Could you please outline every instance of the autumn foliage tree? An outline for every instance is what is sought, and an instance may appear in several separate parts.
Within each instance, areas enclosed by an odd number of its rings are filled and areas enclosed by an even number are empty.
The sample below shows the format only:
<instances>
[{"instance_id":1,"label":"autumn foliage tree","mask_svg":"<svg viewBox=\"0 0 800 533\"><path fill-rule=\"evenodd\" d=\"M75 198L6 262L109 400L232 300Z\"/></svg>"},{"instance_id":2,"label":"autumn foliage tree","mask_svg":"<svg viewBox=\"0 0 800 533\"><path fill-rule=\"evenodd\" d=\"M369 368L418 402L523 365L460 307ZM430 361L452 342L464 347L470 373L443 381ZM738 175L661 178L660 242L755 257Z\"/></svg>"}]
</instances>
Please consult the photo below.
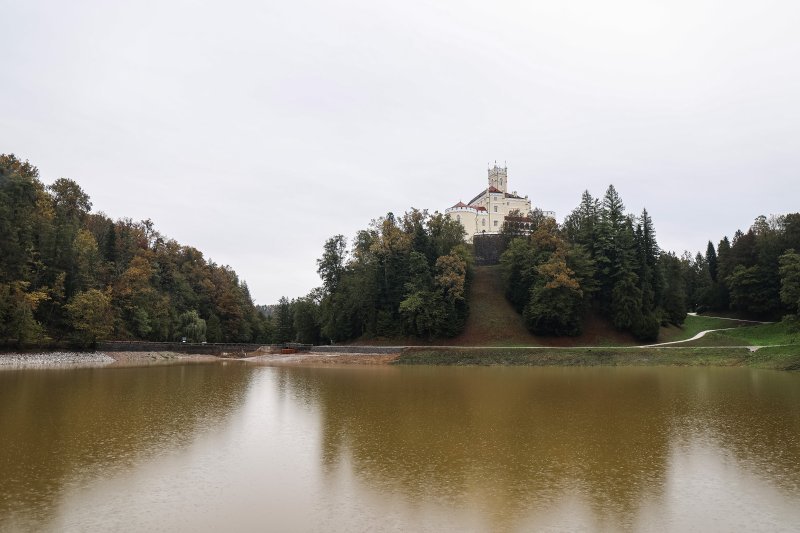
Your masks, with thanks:
<instances>
[{"instance_id":1,"label":"autumn foliage tree","mask_svg":"<svg viewBox=\"0 0 800 533\"><path fill-rule=\"evenodd\" d=\"M150 220L136 222L129 219L112 220L101 213L91 213L92 201L75 181L61 177L47 187L40 180L37 168L11 155L0 155L0 320L0 341L22 343L67 340L91 342L105 338L171 341L185 336L185 326L181 317L190 312L207 323L207 336L215 341L270 342L271 334L267 319L256 310L246 286L229 267L215 264L194 248L182 245L161 235Z\"/></svg>"},{"instance_id":2,"label":"autumn foliage tree","mask_svg":"<svg viewBox=\"0 0 800 533\"><path fill-rule=\"evenodd\" d=\"M640 341L656 340L661 325L667 323L681 324L686 314L683 283L667 283L669 277L665 271L671 261L661 251L657 243L653 221L645 209L638 217L626 213L621 197L613 186L609 186L603 198L596 199L587 191L583 193L579 206L568 215L561 227L552 219L537 220L528 234L511 240L501 259L505 275L506 293L509 300L522 314L528 327L533 333L551 335L576 335L581 332L584 316L591 311L607 316L615 328L632 333Z\"/></svg>"}]
</instances>

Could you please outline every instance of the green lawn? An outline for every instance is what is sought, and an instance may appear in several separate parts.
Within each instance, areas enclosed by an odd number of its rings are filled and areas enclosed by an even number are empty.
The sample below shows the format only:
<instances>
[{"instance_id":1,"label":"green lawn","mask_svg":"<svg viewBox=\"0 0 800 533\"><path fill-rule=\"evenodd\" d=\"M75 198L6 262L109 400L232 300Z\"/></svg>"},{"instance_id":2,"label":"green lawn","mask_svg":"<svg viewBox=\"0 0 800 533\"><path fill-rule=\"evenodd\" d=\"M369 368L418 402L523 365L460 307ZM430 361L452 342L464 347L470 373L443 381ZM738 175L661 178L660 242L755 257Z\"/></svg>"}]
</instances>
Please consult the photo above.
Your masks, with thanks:
<instances>
[{"instance_id":1,"label":"green lawn","mask_svg":"<svg viewBox=\"0 0 800 533\"><path fill-rule=\"evenodd\" d=\"M800 344L796 345L767 347L759 349L750 356L750 365L763 368L770 368L796 371L800 370Z\"/></svg>"},{"instance_id":2,"label":"green lawn","mask_svg":"<svg viewBox=\"0 0 800 533\"><path fill-rule=\"evenodd\" d=\"M779 323L754 325L729 330L710 333L697 341L693 341L692 345L716 346L721 345L740 345L757 346L776 345L797 344L800 351L800 332L795 325L794 329L787 322L777 322Z\"/></svg>"},{"instance_id":3,"label":"green lawn","mask_svg":"<svg viewBox=\"0 0 800 533\"><path fill-rule=\"evenodd\" d=\"M747 348L719 347L605 348L537 348L531 349L491 348L468 350L456 348L450 349L413 349L403 352L393 364L408 365L458 365L481 366L507 365L542 366L741 366L785 370L800 370L800 345L796 347L763 348L753 352Z\"/></svg>"},{"instance_id":4,"label":"green lawn","mask_svg":"<svg viewBox=\"0 0 800 533\"><path fill-rule=\"evenodd\" d=\"M702 331L716 329L746 327L750 323L732 319L715 318L711 317L688 315L684 323L681 327L669 326L671 327L662 327L659 334L659 338L657 342L669 342L683 340L692 338L698 333Z\"/></svg>"}]
</instances>

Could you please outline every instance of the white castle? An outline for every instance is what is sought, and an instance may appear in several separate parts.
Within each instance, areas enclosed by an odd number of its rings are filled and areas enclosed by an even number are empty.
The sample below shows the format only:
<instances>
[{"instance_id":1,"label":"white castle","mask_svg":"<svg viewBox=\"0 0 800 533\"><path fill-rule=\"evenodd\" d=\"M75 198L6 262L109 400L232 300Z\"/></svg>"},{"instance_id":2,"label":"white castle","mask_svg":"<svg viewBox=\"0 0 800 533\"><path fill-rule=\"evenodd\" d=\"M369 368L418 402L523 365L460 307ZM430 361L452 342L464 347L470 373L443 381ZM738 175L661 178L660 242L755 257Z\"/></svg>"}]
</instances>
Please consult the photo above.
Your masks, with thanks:
<instances>
[{"instance_id":1,"label":"white castle","mask_svg":"<svg viewBox=\"0 0 800 533\"><path fill-rule=\"evenodd\" d=\"M467 204L460 201L453 206L445 210L446 215L460 222L466 230L466 241L472 242L474 235L485 234L497 234L501 232L505 222L513 223L519 230L524 231L530 228L533 221L531 217L532 205L527 195L523 197L519 196L516 191L508 193L508 183L507 166L500 167L495 162L494 166L488 169L488 188L482 191ZM551 211L542 211L543 215L555 218L555 213Z\"/></svg>"}]
</instances>

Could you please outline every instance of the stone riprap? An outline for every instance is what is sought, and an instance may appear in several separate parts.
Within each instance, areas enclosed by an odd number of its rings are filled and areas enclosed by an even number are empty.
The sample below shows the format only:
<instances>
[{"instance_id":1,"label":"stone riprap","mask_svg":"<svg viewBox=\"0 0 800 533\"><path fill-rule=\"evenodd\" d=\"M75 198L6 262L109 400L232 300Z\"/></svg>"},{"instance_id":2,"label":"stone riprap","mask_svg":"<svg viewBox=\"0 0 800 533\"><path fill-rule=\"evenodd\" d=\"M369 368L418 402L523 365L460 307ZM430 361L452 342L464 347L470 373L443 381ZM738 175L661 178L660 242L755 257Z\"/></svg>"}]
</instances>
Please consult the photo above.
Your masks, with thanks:
<instances>
[{"instance_id":1,"label":"stone riprap","mask_svg":"<svg viewBox=\"0 0 800 533\"><path fill-rule=\"evenodd\" d=\"M115 359L101 352L49 352L45 353L0 353L0 366L43 366L60 365L83 364L106 364L115 362Z\"/></svg>"}]
</instances>

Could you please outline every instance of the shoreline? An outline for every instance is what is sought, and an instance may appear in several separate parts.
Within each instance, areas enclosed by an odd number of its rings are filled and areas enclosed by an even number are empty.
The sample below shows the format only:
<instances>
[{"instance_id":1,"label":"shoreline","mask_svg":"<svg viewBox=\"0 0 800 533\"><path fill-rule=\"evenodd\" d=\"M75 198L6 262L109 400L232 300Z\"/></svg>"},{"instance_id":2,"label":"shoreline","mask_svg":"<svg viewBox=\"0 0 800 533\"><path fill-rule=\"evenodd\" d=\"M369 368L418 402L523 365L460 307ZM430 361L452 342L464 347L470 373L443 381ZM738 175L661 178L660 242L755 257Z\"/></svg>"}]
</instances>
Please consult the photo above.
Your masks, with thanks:
<instances>
[{"instance_id":1,"label":"shoreline","mask_svg":"<svg viewBox=\"0 0 800 533\"><path fill-rule=\"evenodd\" d=\"M105 368L143 366L165 364L174 364L188 362L213 362L225 359L219 357L199 354L185 354L174 352L143 352L67 351L60 350L56 351L6 352L0 353L0 370L66 368Z\"/></svg>"},{"instance_id":2,"label":"shoreline","mask_svg":"<svg viewBox=\"0 0 800 533\"><path fill-rule=\"evenodd\" d=\"M737 346L703 347L694 346L632 347L592 347L570 348L524 347L403 347L389 353L380 349L372 352L365 345L358 354L351 351L316 351L287 354L271 354L257 351L244 354L244 357L224 357L202 354L188 354L173 352L80 352L52 351L0 353L0 370L39 368L79 368L83 367L110 368L172 364L228 362L238 361L244 364L264 366L328 367L338 365L364 366L387 365L484 366L709 366L729 367L736 366L800 372L800 345L759 347Z\"/></svg>"},{"instance_id":3,"label":"shoreline","mask_svg":"<svg viewBox=\"0 0 800 533\"><path fill-rule=\"evenodd\" d=\"M250 364L265 366L320 366L343 365L384 365L393 364L401 356L401 352L387 353L359 353L337 352L299 352L292 354L260 354L241 359Z\"/></svg>"},{"instance_id":4,"label":"shoreline","mask_svg":"<svg viewBox=\"0 0 800 533\"><path fill-rule=\"evenodd\" d=\"M393 363L399 356L399 352L389 353L301 352L290 354L270 354L262 352L250 352L241 357L220 356L204 354L191 354L168 351L119 351L39 351L29 352L0 352L0 370L68 368L117 368L174 364L195 363L239 362L261 366L319 366L342 365L384 365Z\"/></svg>"},{"instance_id":5,"label":"shoreline","mask_svg":"<svg viewBox=\"0 0 800 533\"><path fill-rule=\"evenodd\" d=\"M393 364L406 365L480 366L691 366L747 367L788 371L800 371L800 345L758 347L750 346L729 346L713 347L691 346L635 347L593 347L552 349L544 348L488 348L479 350L470 348L436 349L408 349L402 352Z\"/></svg>"}]
</instances>

